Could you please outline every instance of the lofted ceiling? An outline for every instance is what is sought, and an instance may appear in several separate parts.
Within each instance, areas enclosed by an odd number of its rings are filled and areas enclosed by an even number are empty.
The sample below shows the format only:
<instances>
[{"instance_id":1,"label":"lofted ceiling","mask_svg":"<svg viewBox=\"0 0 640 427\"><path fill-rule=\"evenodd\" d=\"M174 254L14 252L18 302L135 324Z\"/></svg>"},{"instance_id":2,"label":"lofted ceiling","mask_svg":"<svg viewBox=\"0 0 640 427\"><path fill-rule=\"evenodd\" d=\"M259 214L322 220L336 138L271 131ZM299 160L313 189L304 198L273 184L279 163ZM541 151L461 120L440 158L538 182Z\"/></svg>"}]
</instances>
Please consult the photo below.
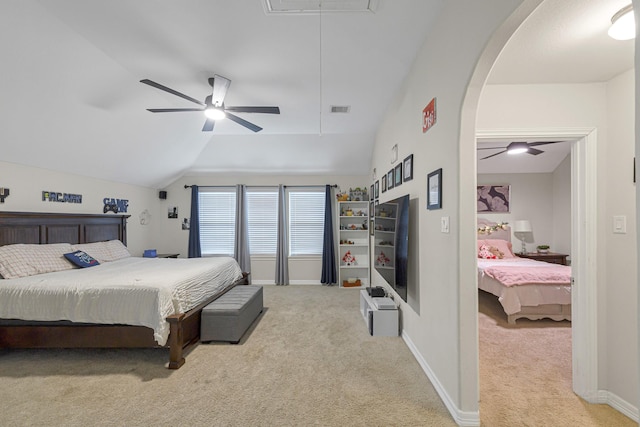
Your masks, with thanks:
<instances>
[{"instance_id":1,"label":"lofted ceiling","mask_svg":"<svg viewBox=\"0 0 640 427\"><path fill-rule=\"evenodd\" d=\"M0 49L3 55L3 67L0 139L3 145L0 160L151 187L162 187L184 174L240 172L262 174L369 174L372 148L378 123L409 69L444 0L329 0L317 1L271 0L277 8L322 5L322 12L271 13L264 0L3 0L0 4ZM236 114L265 129L256 134L228 120L217 123L213 132L201 132L205 118L201 112L152 114L145 109L197 107L193 103L138 82L146 78L202 101L212 91L206 80L215 73L233 80L225 99L225 105L279 106L281 114ZM346 3L365 7L363 12L330 11ZM331 106L350 106L350 113L330 113Z\"/></svg>"},{"instance_id":2,"label":"lofted ceiling","mask_svg":"<svg viewBox=\"0 0 640 427\"><path fill-rule=\"evenodd\" d=\"M399 88L445 0L271 0L271 7L322 7L322 11L270 13L265 0L110 0L4 0L0 2L0 50L3 56L2 100L0 104L0 160L160 189L184 174L222 173L273 174L369 174L376 129L395 93ZM487 83L553 83L605 81L633 66L633 42L614 42L605 36L609 18L629 0L546 0L518 31L499 58ZM212 91L206 80L217 73L233 80L224 103L231 105L280 106L281 115L236 114L264 128L256 134L231 121L218 122L213 132L202 132L204 118L200 112L152 114L145 109L195 107L190 102L138 82L146 77L202 101ZM360 12L331 11L351 4L368 10ZM349 113L330 113L331 106L350 106Z\"/></svg>"}]
</instances>

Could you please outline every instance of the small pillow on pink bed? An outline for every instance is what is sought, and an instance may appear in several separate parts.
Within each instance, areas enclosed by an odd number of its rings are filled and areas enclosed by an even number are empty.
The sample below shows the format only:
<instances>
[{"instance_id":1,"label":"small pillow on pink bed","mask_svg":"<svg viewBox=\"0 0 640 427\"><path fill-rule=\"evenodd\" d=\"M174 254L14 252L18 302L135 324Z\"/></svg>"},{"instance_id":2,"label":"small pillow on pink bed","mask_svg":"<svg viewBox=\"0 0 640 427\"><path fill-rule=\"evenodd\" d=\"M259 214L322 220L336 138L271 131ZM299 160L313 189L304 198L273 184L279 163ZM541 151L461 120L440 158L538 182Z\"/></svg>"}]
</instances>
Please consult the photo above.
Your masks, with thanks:
<instances>
[{"instance_id":1,"label":"small pillow on pink bed","mask_svg":"<svg viewBox=\"0 0 640 427\"><path fill-rule=\"evenodd\" d=\"M484 244L480 246L478 254L478 258L487 259L496 259L496 255L494 254L490 251L490 247Z\"/></svg>"},{"instance_id":2,"label":"small pillow on pink bed","mask_svg":"<svg viewBox=\"0 0 640 427\"><path fill-rule=\"evenodd\" d=\"M503 258L515 258L512 249L512 243L505 240L499 239L486 239L482 241L486 245L495 247L504 254Z\"/></svg>"}]
</instances>

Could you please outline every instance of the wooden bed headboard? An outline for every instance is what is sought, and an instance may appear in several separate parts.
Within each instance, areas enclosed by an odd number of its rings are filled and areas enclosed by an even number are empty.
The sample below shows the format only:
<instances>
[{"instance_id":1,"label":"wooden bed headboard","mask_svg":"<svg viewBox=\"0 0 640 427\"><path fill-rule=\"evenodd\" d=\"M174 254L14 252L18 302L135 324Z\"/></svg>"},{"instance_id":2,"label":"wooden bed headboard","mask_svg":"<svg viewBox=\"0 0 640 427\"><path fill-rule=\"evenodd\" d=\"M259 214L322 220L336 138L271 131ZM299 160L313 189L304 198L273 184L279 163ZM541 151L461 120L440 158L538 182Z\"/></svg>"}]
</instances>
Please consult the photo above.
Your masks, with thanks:
<instances>
[{"instance_id":1,"label":"wooden bed headboard","mask_svg":"<svg viewBox=\"0 0 640 427\"><path fill-rule=\"evenodd\" d=\"M0 246L19 243L32 244L67 243L75 244L96 242L110 240L121 240L126 246L126 222L130 215L82 214L60 213L11 212L0 211Z\"/></svg>"}]
</instances>

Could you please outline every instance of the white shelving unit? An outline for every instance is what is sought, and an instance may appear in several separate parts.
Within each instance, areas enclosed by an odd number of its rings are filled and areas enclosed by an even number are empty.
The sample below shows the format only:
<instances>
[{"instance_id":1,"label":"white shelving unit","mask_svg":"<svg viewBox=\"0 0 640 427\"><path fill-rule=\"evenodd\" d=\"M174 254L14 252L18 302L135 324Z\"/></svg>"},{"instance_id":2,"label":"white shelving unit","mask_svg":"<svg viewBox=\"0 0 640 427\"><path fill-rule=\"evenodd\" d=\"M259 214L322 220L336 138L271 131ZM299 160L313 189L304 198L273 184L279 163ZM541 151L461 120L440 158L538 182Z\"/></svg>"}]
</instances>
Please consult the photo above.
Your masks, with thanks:
<instances>
[{"instance_id":1,"label":"white shelving unit","mask_svg":"<svg viewBox=\"0 0 640 427\"><path fill-rule=\"evenodd\" d=\"M395 240L397 224L397 205L390 204L386 204L388 210L376 207L375 220L373 261L377 271L384 277L387 282L393 286L395 285Z\"/></svg>"},{"instance_id":2,"label":"white shelving unit","mask_svg":"<svg viewBox=\"0 0 640 427\"><path fill-rule=\"evenodd\" d=\"M338 212L339 257L338 261L339 269L339 287L362 288L369 286L370 277L369 232L369 201L340 201L337 206ZM354 286L359 279L359 286Z\"/></svg>"}]
</instances>

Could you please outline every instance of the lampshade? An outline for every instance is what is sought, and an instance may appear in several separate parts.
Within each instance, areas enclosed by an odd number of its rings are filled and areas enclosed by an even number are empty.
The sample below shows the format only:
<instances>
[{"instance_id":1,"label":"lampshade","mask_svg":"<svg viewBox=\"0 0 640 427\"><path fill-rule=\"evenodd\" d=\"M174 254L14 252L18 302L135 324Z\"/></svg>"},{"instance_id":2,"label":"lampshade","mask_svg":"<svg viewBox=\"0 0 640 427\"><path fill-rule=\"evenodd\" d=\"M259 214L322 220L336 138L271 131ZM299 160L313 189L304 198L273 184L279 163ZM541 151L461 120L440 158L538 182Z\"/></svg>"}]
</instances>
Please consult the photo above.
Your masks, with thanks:
<instances>
[{"instance_id":1,"label":"lampshade","mask_svg":"<svg viewBox=\"0 0 640 427\"><path fill-rule=\"evenodd\" d=\"M612 24L608 31L609 36L617 40L627 40L635 38L636 30L633 9L633 5L629 4L614 14L611 20Z\"/></svg>"},{"instance_id":2,"label":"lampshade","mask_svg":"<svg viewBox=\"0 0 640 427\"><path fill-rule=\"evenodd\" d=\"M514 233L530 233L532 232L532 228L529 220L517 220L516 222L515 220L513 231L514 229Z\"/></svg>"}]
</instances>

